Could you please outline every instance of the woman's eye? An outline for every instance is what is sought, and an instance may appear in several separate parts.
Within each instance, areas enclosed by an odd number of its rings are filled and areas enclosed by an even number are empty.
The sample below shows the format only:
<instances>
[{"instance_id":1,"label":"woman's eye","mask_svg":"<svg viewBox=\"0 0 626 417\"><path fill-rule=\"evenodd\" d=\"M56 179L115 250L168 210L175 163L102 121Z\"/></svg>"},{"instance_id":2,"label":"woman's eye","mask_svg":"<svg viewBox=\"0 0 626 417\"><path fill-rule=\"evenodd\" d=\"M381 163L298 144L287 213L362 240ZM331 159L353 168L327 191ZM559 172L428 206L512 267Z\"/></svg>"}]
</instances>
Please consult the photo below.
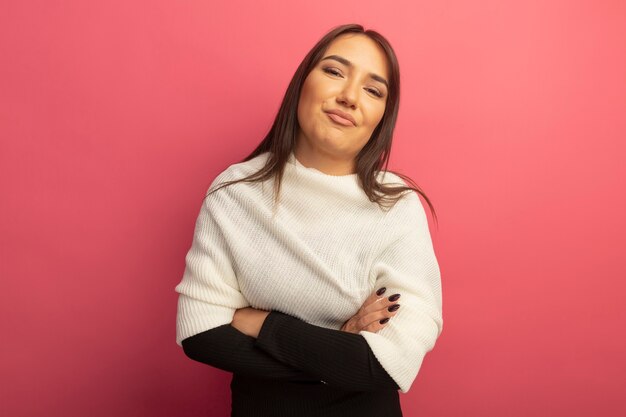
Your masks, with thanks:
<instances>
[{"instance_id":1,"label":"woman's eye","mask_svg":"<svg viewBox=\"0 0 626 417\"><path fill-rule=\"evenodd\" d=\"M324 72L332 74L332 75L341 76L340 72L333 68L327 67L323 68ZM371 88L365 89L380 98L384 97L382 93L376 89Z\"/></svg>"},{"instance_id":2,"label":"woman's eye","mask_svg":"<svg viewBox=\"0 0 626 417\"><path fill-rule=\"evenodd\" d=\"M341 75L340 72L332 68L325 68L323 69L326 73L330 73L334 75Z\"/></svg>"},{"instance_id":3,"label":"woman's eye","mask_svg":"<svg viewBox=\"0 0 626 417\"><path fill-rule=\"evenodd\" d=\"M378 91L379 90L373 89L369 89L367 90L371 92L378 97L383 97L383 94Z\"/></svg>"}]
</instances>

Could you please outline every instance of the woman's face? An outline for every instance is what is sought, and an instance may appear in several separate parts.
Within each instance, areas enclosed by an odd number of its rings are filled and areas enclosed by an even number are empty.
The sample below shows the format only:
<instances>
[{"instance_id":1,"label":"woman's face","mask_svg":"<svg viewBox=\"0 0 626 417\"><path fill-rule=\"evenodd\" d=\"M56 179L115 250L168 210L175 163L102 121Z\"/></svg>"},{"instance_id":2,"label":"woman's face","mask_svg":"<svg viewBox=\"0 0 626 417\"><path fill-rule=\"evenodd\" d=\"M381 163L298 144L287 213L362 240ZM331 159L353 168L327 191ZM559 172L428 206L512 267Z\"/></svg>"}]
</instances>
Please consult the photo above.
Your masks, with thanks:
<instances>
[{"instance_id":1,"label":"woman's face","mask_svg":"<svg viewBox=\"0 0 626 417\"><path fill-rule=\"evenodd\" d=\"M387 86L388 74L386 55L377 43L363 34L345 34L336 38L329 46L323 57L308 75L303 85L299 100L297 114L299 125L296 148L299 159L333 170L332 166L352 174L354 158L367 142L384 114L388 92ZM327 112L338 110L352 117L353 123Z\"/></svg>"}]
</instances>

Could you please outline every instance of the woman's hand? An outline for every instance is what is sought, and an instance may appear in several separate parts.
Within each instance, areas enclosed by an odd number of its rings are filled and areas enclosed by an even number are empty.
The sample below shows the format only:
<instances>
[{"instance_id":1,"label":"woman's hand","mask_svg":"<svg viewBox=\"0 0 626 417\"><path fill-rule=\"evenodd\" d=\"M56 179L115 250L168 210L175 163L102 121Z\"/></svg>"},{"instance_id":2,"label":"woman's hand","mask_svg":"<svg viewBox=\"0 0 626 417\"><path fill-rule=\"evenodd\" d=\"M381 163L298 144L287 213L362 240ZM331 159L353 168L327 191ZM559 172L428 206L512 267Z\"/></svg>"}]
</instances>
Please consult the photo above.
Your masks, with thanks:
<instances>
[{"instance_id":1,"label":"woman's hand","mask_svg":"<svg viewBox=\"0 0 626 417\"><path fill-rule=\"evenodd\" d=\"M249 307L237 309L230 324L242 333L252 337L257 338L264 321L267 316L270 312Z\"/></svg>"},{"instance_id":2,"label":"woman's hand","mask_svg":"<svg viewBox=\"0 0 626 417\"><path fill-rule=\"evenodd\" d=\"M358 334L361 329L375 333L382 329L391 318L396 315L401 304L395 303L401 294L395 294L388 297L381 297L387 288L383 287L377 291L372 293L365 301L357 313L347 321L344 324L340 330L346 332ZM392 311L389 310L391 307Z\"/></svg>"}]
</instances>

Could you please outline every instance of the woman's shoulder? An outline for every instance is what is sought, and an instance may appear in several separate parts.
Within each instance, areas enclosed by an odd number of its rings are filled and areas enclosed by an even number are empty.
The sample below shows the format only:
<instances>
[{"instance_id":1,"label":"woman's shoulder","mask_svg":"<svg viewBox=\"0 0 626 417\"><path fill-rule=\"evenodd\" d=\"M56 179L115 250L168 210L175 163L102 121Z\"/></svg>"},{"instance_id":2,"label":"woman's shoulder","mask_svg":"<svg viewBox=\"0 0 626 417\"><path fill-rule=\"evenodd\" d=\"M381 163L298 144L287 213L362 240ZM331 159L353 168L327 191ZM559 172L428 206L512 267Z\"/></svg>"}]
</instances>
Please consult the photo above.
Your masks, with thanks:
<instances>
[{"instance_id":1,"label":"woman's shoulder","mask_svg":"<svg viewBox=\"0 0 626 417\"><path fill-rule=\"evenodd\" d=\"M409 230L419 227L423 227L427 222L426 211L417 191L412 189L408 189L401 192L399 198L387 212L386 211L384 222L388 227ZM401 177L396 174L388 171L385 175L386 179L382 183L389 186L410 186Z\"/></svg>"},{"instance_id":2,"label":"woman's shoulder","mask_svg":"<svg viewBox=\"0 0 626 417\"><path fill-rule=\"evenodd\" d=\"M264 152L246 161L237 162L230 165L216 176L211 187L216 186L223 182L239 180L252 174L264 167L269 156L269 152Z\"/></svg>"},{"instance_id":3,"label":"woman's shoulder","mask_svg":"<svg viewBox=\"0 0 626 417\"><path fill-rule=\"evenodd\" d=\"M392 171L386 171L382 170L377 172L377 179L380 184L388 185L392 185L405 186L407 185L405 181L398 175Z\"/></svg>"}]
</instances>

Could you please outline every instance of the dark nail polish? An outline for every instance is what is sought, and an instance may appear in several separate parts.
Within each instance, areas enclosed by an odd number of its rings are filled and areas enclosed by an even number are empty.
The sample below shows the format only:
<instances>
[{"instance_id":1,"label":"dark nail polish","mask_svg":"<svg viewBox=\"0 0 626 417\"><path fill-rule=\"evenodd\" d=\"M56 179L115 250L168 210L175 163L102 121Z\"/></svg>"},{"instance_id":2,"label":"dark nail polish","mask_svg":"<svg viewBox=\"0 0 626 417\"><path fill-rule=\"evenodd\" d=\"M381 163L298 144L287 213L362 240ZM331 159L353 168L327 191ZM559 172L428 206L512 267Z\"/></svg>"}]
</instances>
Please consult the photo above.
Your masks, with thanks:
<instances>
[{"instance_id":1,"label":"dark nail polish","mask_svg":"<svg viewBox=\"0 0 626 417\"><path fill-rule=\"evenodd\" d=\"M400 294L395 294L391 295L388 299L390 301L396 301L399 297L400 299Z\"/></svg>"},{"instance_id":2,"label":"dark nail polish","mask_svg":"<svg viewBox=\"0 0 626 417\"><path fill-rule=\"evenodd\" d=\"M391 312L395 311L400 308L400 304L395 304L393 305L389 307L388 306L388 311Z\"/></svg>"},{"instance_id":3,"label":"dark nail polish","mask_svg":"<svg viewBox=\"0 0 626 417\"><path fill-rule=\"evenodd\" d=\"M389 318L383 318L385 319L381 319L379 322L380 324L384 324L388 322L389 320Z\"/></svg>"},{"instance_id":4,"label":"dark nail polish","mask_svg":"<svg viewBox=\"0 0 626 417\"><path fill-rule=\"evenodd\" d=\"M376 294L379 296L383 294L386 290L386 287L383 287L378 290L377 290Z\"/></svg>"}]
</instances>

